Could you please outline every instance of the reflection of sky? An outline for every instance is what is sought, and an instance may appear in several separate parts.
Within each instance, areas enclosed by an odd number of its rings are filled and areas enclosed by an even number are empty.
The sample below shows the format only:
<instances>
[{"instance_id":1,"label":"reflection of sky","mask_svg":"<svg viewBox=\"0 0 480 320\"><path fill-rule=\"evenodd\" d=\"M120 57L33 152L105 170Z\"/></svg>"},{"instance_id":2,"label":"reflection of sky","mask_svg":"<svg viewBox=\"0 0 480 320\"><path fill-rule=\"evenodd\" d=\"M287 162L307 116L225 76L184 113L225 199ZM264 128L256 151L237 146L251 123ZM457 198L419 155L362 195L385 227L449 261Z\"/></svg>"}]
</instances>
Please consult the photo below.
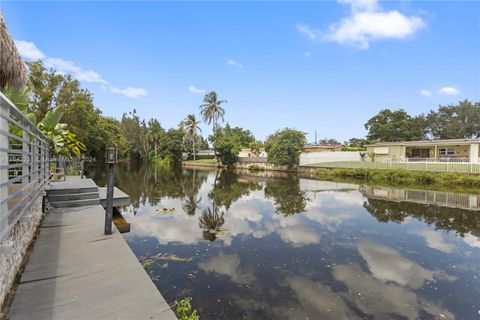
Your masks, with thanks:
<instances>
[{"instance_id":1,"label":"reflection of sky","mask_svg":"<svg viewBox=\"0 0 480 320\"><path fill-rule=\"evenodd\" d=\"M237 285L245 285L256 288L246 294L231 292L224 293L238 307L245 310L263 305L262 314L265 318L280 319L349 319L359 317L359 312L383 319L399 317L416 320L426 314L433 318L455 319L450 305L446 306L444 301L438 301L432 288L443 283L447 286L471 279L472 274L479 273L480 269L474 262L480 260L480 240L469 232L462 239L441 230L437 230L417 220L407 219L408 223L379 223L363 207L365 199L360 192L336 183L301 183L309 187L303 191L308 199L305 212L287 217L276 213L274 199L265 197L263 190L251 191L233 203L225 214L225 222L215 242L215 249L193 260L193 268L198 268L203 275L216 278L220 283L231 282ZM212 205L208 196L215 177L211 173L198 191L197 199L201 199L196 215L188 216L182 209L183 199L163 198L155 207L145 206L137 209L137 215L127 214L133 228L130 237L150 237L156 239L160 245L167 246L173 243L189 246L198 246L205 243L198 220L201 210ZM286 266L269 277L260 273L258 266L247 253L273 241L272 247L282 247L286 255L294 255L299 262L296 268ZM475 278L468 288L476 294L480 294L479 279ZM448 269L453 262L465 265L463 271ZM271 269L278 261L268 261L263 264L263 269ZM183 285L192 287L200 295L204 295L200 288L186 281ZM277 300L286 290L289 298L285 304L283 299ZM422 254L437 259L420 262ZM163 213L162 208L174 208L173 212ZM469 250L469 257L462 257L462 251ZM243 242L248 240L251 247L243 247ZM470 305L474 309L480 307L478 302ZM267 278L275 282L262 285Z\"/></svg>"}]
</instances>

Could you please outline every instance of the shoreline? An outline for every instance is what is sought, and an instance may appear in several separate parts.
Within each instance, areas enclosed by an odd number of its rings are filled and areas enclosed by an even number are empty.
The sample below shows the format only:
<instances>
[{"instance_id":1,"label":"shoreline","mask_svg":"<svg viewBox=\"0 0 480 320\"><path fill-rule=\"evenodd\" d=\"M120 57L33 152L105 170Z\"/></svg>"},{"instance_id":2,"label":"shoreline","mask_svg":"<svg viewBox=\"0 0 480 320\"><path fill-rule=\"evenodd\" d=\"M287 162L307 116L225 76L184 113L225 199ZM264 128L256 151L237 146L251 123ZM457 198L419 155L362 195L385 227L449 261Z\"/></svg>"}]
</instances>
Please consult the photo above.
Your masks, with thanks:
<instances>
[{"instance_id":1,"label":"shoreline","mask_svg":"<svg viewBox=\"0 0 480 320\"><path fill-rule=\"evenodd\" d=\"M259 167L257 163L247 163L247 166L234 166L233 170L238 171L248 171L253 173L265 171L289 174L299 174L306 178L329 181L354 183L359 184L384 186L389 187L422 189L436 191L450 191L456 193L465 193L480 194L480 175L476 174L435 172L406 170L400 169L361 169L339 168L322 168L311 166L301 166L289 169L285 167L279 167L271 165ZM191 168L218 169L227 169L217 164L196 162L189 161L181 163L182 167Z\"/></svg>"}]
</instances>

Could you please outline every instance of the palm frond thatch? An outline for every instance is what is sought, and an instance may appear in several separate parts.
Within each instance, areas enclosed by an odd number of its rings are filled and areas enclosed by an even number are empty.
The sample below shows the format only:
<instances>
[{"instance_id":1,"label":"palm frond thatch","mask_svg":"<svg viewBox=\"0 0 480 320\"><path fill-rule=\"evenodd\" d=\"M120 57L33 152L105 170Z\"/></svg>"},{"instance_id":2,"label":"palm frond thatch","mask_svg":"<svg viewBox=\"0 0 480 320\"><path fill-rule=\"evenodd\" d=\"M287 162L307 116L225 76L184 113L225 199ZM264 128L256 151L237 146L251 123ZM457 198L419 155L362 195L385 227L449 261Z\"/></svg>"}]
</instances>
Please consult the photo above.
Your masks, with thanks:
<instances>
[{"instance_id":1,"label":"palm frond thatch","mask_svg":"<svg viewBox=\"0 0 480 320\"><path fill-rule=\"evenodd\" d=\"M5 20L1 12L0 13L0 90L3 90L7 86L20 90L24 89L28 81L27 71L13 40L8 32Z\"/></svg>"}]
</instances>

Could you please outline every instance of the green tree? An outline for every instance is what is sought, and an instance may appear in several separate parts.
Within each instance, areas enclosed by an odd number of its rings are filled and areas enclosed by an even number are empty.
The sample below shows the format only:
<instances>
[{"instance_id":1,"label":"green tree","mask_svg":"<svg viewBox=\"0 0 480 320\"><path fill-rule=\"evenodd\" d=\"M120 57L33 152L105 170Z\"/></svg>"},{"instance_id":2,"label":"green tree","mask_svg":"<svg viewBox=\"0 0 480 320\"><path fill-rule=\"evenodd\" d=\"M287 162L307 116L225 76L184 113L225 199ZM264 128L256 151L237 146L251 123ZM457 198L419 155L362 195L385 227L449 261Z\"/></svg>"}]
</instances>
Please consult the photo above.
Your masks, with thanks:
<instances>
[{"instance_id":1,"label":"green tree","mask_svg":"<svg viewBox=\"0 0 480 320\"><path fill-rule=\"evenodd\" d=\"M203 121L209 125L212 124L214 129L218 126L218 120L222 120L223 123L225 111L222 105L228 102L225 100L219 100L216 91L212 91L205 94L203 101L205 103L200 106L201 112L200 112L203 118Z\"/></svg>"},{"instance_id":2,"label":"green tree","mask_svg":"<svg viewBox=\"0 0 480 320\"><path fill-rule=\"evenodd\" d=\"M467 100L464 100L455 105L439 106L438 111L430 111L426 119L429 133L436 139L475 138L480 138L480 103L473 103Z\"/></svg>"},{"instance_id":3,"label":"green tree","mask_svg":"<svg viewBox=\"0 0 480 320\"><path fill-rule=\"evenodd\" d=\"M365 125L365 129L368 130L367 138L371 141L383 141L387 142L421 140L425 138L427 130L426 129L426 122L424 116L422 115L416 117L412 117L403 109L393 110L387 109L383 109L376 115L367 121Z\"/></svg>"},{"instance_id":4,"label":"green tree","mask_svg":"<svg viewBox=\"0 0 480 320\"><path fill-rule=\"evenodd\" d=\"M127 151L129 159L133 156L135 158L142 158L146 159L148 155L149 147L149 143L147 137L147 126L145 122L141 120L134 109L132 112L126 113L123 114L120 123L120 127L128 143L128 147Z\"/></svg>"},{"instance_id":5,"label":"green tree","mask_svg":"<svg viewBox=\"0 0 480 320\"><path fill-rule=\"evenodd\" d=\"M260 141L252 141L251 143L250 141L249 147L254 155L257 157L259 156L264 146L262 142Z\"/></svg>"},{"instance_id":6,"label":"green tree","mask_svg":"<svg viewBox=\"0 0 480 320\"><path fill-rule=\"evenodd\" d=\"M149 120L146 135L146 139L153 145L154 149L154 155L156 159L157 157L157 152L158 146L162 137L163 136L165 131L161 126L158 120L152 118L152 119Z\"/></svg>"},{"instance_id":7,"label":"green tree","mask_svg":"<svg viewBox=\"0 0 480 320\"><path fill-rule=\"evenodd\" d=\"M363 148L365 144L368 144L368 141L365 139L361 138L357 138L353 137L354 138L351 138L347 141L344 142L344 145L346 145L350 147L357 148Z\"/></svg>"},{"instance_id":8,"label":"green tree","mask_svg":"<svg viewBox=\"0 0 480 320\"><path fill-rule=\"evenodd\" d=\"M265 144L265 148L268 154L268 161L277 165L287 165L291 167L298 165L301 153L306 143L305 133L294 129L286 128L269 136Z\"/></svg>"},{"instance_id":9,"label":"green tree","mask_svg":"<svg viewBox=\"0 0 480 320\"><path fill-rule=\"evenodd\" d=\"M254 140L253 135L251 135L250 131L237 127L233 128L227 123L227 124L224 128L218 127L215 128L213 134L209 138L212 143L214 148L221 163L229 167L238 161L238 155L242 148L243 147L248 147L250 142Z\"/></svg>"},{"instance_id":10,"label":"green tree","mask_svg":"<svg viewBox=\"0 0 480 320\"><path fill-rule=\"evenodd\" d=\"M183 144L184 134L182 130L178 129L174 129L172 128L167 131L162 137L159 146L159 155L162 159L166 159L170 160L174 163L178 163L182 161L183 148Z\"/></svg>"},{"instance_id":11,"label":"green tree","mask_svg":"<svg viewBox=\"0 0 480 320\"><path fill-rule=\"evenodd\" d=\"M197 159L196 158L196 152L197 132L201 132L201 128L197 125L201 122L197 121L195 114L190 114L181 122L180 126L184 132L185 138L190 141L192 146L193 160Z\"/></svg>"},{"instance_id":12,"label":"green tree","mask_svg":"<svg viewBox=\"0 0 480 320\"><path fill-rule=\"evenodd\" d=\"M337 145L342 144L339 141L333 138L322 138L324 139L320 139L318 142L319 145Z\"/></svg>"}]
</instances>

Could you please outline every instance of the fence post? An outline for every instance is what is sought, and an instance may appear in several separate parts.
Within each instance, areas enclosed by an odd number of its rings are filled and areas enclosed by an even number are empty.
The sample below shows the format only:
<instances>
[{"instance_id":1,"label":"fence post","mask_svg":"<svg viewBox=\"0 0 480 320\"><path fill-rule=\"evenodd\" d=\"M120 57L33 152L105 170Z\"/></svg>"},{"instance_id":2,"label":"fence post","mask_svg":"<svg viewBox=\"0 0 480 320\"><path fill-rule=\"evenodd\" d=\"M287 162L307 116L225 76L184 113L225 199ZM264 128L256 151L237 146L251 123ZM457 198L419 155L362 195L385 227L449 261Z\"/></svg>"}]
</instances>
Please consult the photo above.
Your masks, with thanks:
<instances>
[{"instance_id":1,"label":"fence post","mask_svg":"<svg viewBox=\"0 0 480 320\"><path fill-rule=\"evenodd\" d=\"M5 240L7 240L9 235L7 234L8 226L8 204L6 200L8 197L9 192L8 189L8 182L9 178L8 173L8 168L0 169L0 238L0 245L3 246ZM0 166L5 166L9 164L8 155L9 143L8 136L4 134L0 134ZM7 120L4 120L9 118L9 112L7 104L0 100L0 129L6 133L10 132L9 131L9 125Z\"/></svg>"},{"instance_id":2,"label":"fence post","mask_svg":"<svg viewBox=\"0 0 480 320\"><path fill-rule=\"evenodd\" d=\"M24 122L23 125L24 129L23 130L22 153L21 159L22 161L22 175L25 175L24 176L30 172L30 166L29 168L30 160L25 158L29 157L29 126L27 122ZM29 176L27 176L22 179L22 185L25 186L29 183Z\"/></svg>"}]
</instances>

